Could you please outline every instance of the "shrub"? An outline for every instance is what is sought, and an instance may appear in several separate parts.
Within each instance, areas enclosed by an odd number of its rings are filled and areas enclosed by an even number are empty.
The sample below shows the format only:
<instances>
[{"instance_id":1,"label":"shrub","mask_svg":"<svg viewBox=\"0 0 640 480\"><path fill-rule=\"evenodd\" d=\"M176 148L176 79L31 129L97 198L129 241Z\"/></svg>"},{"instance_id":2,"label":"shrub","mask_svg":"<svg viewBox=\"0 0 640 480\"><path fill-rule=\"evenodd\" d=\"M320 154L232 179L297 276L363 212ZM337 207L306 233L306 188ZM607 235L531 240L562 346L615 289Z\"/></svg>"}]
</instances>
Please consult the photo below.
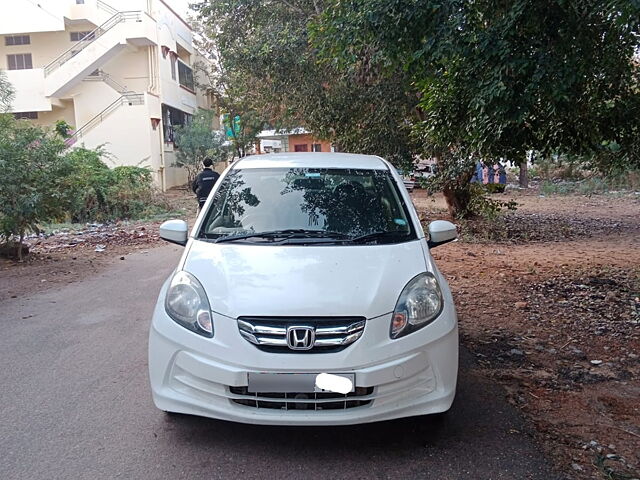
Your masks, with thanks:
<instances>
[{"instance_id":1,"label":"shrub","mask_svg":"<svg viewBox=\"0 0 640 480\"><path fill-rule=\"evenodd\" d=\"M595 175L578 181L545 181L540 184L540 193L547 195L568 195L573 194L584 195L603 194L614 191L637 191L640 187L640 170L628 170L604 176Z\"/></svg>"},{"instance_id":2,"label":"shrub","mask_svg":"<svg viewBox=\"0 0 640 480\"><path fill-rule=\"evenodd\" d=\"M478 183L472 183L470 187L470 199L468 204L466 213L463 218L479 218L490 220L497 217L505 210L515 210L518 204L513 200L506 201L502 200L498 200L487 195L487 185L482 185ZM495 187L502 187L502 185L495 185Z\"/></svg>"},{"instance_id":3,"label":"shrub","mask_svg":"<svg viewBox=\"0 0 640 480\"><path fill-rule=\"evenodd\" d=\"M11 115L0 115L0 239L11 246L14 241L18 259L22 258L24 236L30 232L39 232L42 224L55 221L70 221L77 222L134 219L166 211L168 206L155 191L150 171L141 167L126 166L110 169L102 160L107 154L102 148L91 150L83 148L68 150L60 132L45 129L25 121L16 121Z\"/></svg>"},{"instance_id":4,"label":"shrub","mask_svg":"<svg viewBox=\"0 0 640 480\"><path fill-rule=\"evenodd\" d=\"M42 222L64 218L64 201L60 181L69 172L63 154L66 147L62 138L36 125L23 121L16 121L11 114L1 114L0 119L0 237L8 244L17 238L16 249L18 259L22 258L22 242L28 232L39 230L39 226Z\"/></svg>"},{"instance_id":5,"label":"shrub","mask_svg":"<svg viewBox=\"0 0 640 480\"><path fill-rule=\"evenodd\" d=\"M120 219L134 219L162 211L164 205L154 188L151 173L148 169L134 166L121 166L111 169L101 160L107 153L102 149L91 150L78 148L67 154L66 158L72 173L66 178L66 210L72 222L105 221Z\"/></svg>"}]
</instances>

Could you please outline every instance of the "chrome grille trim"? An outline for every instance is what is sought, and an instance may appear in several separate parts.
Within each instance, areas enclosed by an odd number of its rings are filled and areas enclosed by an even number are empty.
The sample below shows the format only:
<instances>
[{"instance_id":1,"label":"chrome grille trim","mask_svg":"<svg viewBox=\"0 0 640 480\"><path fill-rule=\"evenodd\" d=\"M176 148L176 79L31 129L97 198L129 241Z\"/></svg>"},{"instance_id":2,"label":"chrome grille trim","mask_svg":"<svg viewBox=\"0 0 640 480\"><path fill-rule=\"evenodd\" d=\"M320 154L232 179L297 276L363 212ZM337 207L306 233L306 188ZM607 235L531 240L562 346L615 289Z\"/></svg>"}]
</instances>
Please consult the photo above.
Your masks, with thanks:
<instances>
[{"instance_id":1,"label":"chrome grille trim","mask_svg":"<svg viewBox=\"0 0 640 480\"><path fill-rule=\"evenodd\" d=\"M287 326L302 326L312 328L315 334L315 341L313 347L305 352L316 353L338 351L355 342L361 337L365 329L366 321L363 317L316 317L312 318L288 317L241 317L237 319L239 332L244 339L262 349L282 353L299 352L303 351L290 349L287 338Z\"/></svg>"}]
</instances>

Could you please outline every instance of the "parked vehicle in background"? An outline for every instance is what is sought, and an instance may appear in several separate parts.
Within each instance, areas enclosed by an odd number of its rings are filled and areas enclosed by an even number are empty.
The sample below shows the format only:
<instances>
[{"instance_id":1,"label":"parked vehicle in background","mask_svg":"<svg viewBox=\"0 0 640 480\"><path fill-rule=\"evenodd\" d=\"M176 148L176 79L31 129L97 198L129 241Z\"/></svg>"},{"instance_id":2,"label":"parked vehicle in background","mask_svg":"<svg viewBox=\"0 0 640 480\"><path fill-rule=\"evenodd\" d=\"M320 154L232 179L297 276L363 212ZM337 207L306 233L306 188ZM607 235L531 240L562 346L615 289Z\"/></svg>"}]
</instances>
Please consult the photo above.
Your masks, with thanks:
<instances>
[{"instance_id":1,"label":"parked vehicle in background","mask_svg":"<svg viewBox=\"0 0 640 480\"><path fill-rule=\"evenodd\" d=\"M419 186L421 181L422 181L435 176L438 167L434 164L421 164L423 165L417 164L414 172L413 177Z\"/></svg>"},{"instance_id":2,"label":"parked vehicle in background","mask_svg":"<svg viewBox=\"0 0 640 480\"><path fill-rule=\"evenodd\" d=\"M153 316L149 340L149 370L153 399L158 409L247 423L293 425L334 425L362 423L448 411L455 396L458 367L458 330L456 313L449 286L435 265L429 249L456 239L456 226L443 220L430 223L428 241L401 177L392 165L376 156L335 153L291 153L244 157L228 167L212 191L189 236L186 223L175 219L160 226L160 237L186 247L178 266L162 287Z\"/></svg>"},{"instance_id":3,"label":"parked vehicle in background","mask_svg":"<svg viewBox=\"0 0 640 480\"><path fill-rule=\"evenodd\" d=\"M405 187L409 192L413 191L416 185L415 177L414 177L413 173L406 173L401 176Z\"/></svg>"}]
</instances>

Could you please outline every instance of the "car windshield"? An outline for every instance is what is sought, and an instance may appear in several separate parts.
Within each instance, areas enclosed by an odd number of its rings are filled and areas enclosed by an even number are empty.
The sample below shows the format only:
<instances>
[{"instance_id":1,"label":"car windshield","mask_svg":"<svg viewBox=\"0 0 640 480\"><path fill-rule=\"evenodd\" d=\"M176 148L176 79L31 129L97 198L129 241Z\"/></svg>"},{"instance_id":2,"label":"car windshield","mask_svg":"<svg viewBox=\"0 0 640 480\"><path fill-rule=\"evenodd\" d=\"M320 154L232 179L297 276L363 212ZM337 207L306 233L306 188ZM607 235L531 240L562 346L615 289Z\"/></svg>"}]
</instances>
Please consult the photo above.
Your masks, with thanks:
<instances>
[{"instance_id":1,"label":"car windshield","mask_svg":"<svg viewBox=\"0 0 640 480\"><path fill-rule=\"evenodd\" d=\"M251 168L232 170L225 176L216 192L199 233L199 238L211 239L217 242L242 241L252 242L321 243L384 243L405 241L415 238L407 210L393 178L387 170L345 169L278 168Z\"/></svg>"}]
</instances>

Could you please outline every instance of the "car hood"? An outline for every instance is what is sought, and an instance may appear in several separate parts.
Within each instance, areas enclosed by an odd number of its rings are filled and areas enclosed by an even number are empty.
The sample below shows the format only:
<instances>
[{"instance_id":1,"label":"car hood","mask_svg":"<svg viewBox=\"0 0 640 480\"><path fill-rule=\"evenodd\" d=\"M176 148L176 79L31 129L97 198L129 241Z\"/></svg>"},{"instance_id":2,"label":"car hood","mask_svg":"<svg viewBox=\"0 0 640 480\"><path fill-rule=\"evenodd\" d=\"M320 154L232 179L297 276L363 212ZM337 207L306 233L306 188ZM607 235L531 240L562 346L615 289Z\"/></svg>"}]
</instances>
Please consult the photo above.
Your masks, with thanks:
<instances>
[{"instance_id":1,"label":"car hood","mask_svg":"<svg viewBox=\"0 0 640 480\"><path fill-rule=\"evenodd\" d=\"M427 265L419 240L398 244L351 246L273 246L223 243L219 244L193 240L183 266L185 270L197 277L206 291L213 311L234 318L241 316L361 316L371 318L392 312L402 290L409 280L426 269Z\"/></svg>"}]
</instances>

